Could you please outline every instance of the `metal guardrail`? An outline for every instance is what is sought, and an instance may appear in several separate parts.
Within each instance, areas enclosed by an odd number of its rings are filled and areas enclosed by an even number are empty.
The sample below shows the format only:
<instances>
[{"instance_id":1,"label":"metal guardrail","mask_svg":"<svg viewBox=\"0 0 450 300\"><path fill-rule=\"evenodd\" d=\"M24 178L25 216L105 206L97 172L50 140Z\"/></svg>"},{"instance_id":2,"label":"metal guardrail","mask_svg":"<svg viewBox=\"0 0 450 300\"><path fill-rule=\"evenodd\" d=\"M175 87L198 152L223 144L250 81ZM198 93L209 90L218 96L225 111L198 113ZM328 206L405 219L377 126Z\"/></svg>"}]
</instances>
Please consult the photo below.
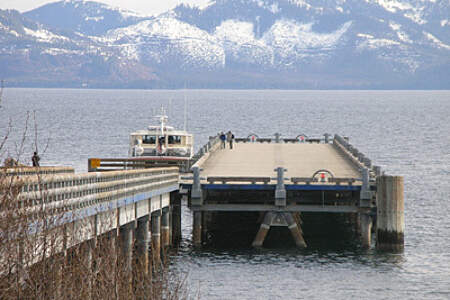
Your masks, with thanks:
<instances>
[{"instance_id":1,"label":"metal guardrail","mask_svg":"<svg viewBox=\"0 0 450 300\"><path fill-rule=\"evenodd\" d=\"M88 158L88 172L97 172L123 170L143 169L148 168L177 166L182 167L190 161L190 157L181 157L159 156L154 156L150 157L143 157L121 158Z\"/></svg>"},{"instance_id":2,"label":"metal guardrail","mask_svg":"<svg viewBox=\"0 0 450 300\"><path fill-rule=\"evenodd\" d=\"M56 213L70 211L105 202L117 200L163 187L178 184L179 171L177 167L172 167L168 168L159 168L135 170L103 172L88 173L82 174L64 174L20 177L11 184L20 189L17 199L19 209L24 209L31 214L38 211L47 210L51 210Z\"/></svg>"},{"instance_id":3,"label":"metal guardrail","mask_svg":"<svg viewBox=\"0 0 450 300\"><path fill-rule=\"evenodd\" d=\"M260 137L255 134L251 134L245 138L236 138L235 141L237 143L312 143L329 143L330 134L324 134L324 137L309 137L304 134L301 134L294 138L281 138L281 134L276 133L273 138L264 137Z\"/></svg>"},{"instance_id":4,"label":"metal guardrail","mask_svg":"<svg viewBox=\"0 0 450 300\"><path fill-rule=\"evenodd\" d=\"M190 168L200 165L210 154L214 152L218 149L220 148L220 143L221 143L219 134L215 135L217 136L210 136L209 139L208 143L201 147L193 157L190 164Z\"/></svg>"},{"instance_id":5,"label":"metal guardrail","mask_svg":"<svg viewBox=\"0 0 450 300\"><path fill-rule=\"evenodd\" d=\"M333 141L333 145L351 162L355 165L355 167L361 170L363 169L367 169L371 171L371 177L381 176L381 167L373 165L371 160L354 146L349 143L348 138L345 138L339 135L335 135Z\"/></svg>"},{"instance_id":6,"label":"metal guardrail","mask_svg":"<svg viewBox=\"0 0 450 300\"><path fill-rule=\"evenodd\" d=\"M39 174L39 175L52 174L74 174L74 168L70 167L40 167L21 166L17 167L0 167L0 174L7 176L31 176Z\"/></svg>"}]
</instances>

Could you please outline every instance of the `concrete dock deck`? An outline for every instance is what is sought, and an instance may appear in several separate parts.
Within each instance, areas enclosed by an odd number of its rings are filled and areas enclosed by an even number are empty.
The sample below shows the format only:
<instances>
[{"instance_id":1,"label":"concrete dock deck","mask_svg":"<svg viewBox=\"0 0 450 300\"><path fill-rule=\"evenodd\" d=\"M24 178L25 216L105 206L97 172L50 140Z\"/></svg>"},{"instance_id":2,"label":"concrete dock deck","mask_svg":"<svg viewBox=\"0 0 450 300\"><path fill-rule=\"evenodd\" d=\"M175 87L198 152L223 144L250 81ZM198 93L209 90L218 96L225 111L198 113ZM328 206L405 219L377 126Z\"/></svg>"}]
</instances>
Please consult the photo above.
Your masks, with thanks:
<instances>
[{"instance_id":1,"label":"concrete dock deck","mask_svg":"<svg viewBox=\"0 0 450 300\"><path fill-rule=\"evenodd\" d=\"M353 164L347 159L331 144L289 144L273 143L269 144L253 143L235 143L231 151L227 143L227 149L220 149L210 154L210 157L200 167L204 170L200 173L205 177L218 176L237 177L259 177L263 176L274 177L274 169L278 167L283 167L287 169L286 176L293 177L310 177L317 171L321 169L325 169L331 172L335 177L346 178L360 178L361 174Z\"/></svg>"}]
</instances>

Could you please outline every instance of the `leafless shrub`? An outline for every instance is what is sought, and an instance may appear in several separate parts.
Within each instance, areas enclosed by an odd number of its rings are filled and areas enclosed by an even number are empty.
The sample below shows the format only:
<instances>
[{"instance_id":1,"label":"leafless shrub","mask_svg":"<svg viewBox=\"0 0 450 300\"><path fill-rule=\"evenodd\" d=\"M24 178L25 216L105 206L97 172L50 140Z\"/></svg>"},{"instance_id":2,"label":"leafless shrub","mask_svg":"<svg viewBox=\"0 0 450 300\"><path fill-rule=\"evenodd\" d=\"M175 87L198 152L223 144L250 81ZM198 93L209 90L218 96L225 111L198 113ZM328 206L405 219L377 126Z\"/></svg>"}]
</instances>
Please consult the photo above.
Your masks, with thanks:
<instances>
[{"instance_id":1,"label":"leafless shrub","mask_svg":"<svg viewBox=\"0 0 450 300\"><path fill-rule=\"evenodd\" d=\"M33 175L21 176L13 176L7 173L8 168L2 167L0 171L0 299L170 299L187 299L185 280L168 271L167 265L154 262L150 259L148 265L135 258L131 271L127 266L118 245L116 231L107 232L90 240L79 243L72 241L81 234L73 223L64 221L64 210L49 208L47 190L38 167ZM27 143L27 133L29 129L30 114L28 113L23 134L15 146L15 161L20 161ZM28 179L38 183L32 188L36 196L31 199L24 199L21 195ZM11 132L11 124L0 139L0 154L10 154L5 149L5 143ZM34 135L33 148L37 150L37 127L35 114L33 114L34 126ZM0 155L1 162L5 157Z\"/></svg>"}]
</instances>

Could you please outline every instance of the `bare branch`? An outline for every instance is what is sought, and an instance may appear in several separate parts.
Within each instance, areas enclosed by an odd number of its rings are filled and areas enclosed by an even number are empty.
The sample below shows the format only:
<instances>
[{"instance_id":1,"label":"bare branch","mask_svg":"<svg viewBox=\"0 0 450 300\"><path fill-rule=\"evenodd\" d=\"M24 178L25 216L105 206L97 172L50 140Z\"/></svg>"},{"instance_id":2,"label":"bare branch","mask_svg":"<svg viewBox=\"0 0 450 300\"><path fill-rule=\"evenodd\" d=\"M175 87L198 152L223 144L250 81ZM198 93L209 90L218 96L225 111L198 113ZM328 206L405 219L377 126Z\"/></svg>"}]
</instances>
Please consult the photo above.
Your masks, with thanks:
<instances>
[{"instance_id":1,"label":"bare branch","mask_svg":"<svg viewBox=\"0 0 450 300\"><path fill-rule=\"evenodd\" d=\"M1 80L0 85L0 107L1 109L2 98L4 87L4 80Z\"/></svg>"},{"instance_id":2,"label":"bare branch","mask_svg":"<svg viewBox=\"0 0 450 300\"><path fill-rule=\"evenodd\" d=\"M28 110L27 115L25 122L25 127L23 131L22 138L19 143L15 142L15 147L17 159L18 163L20 160L20 158L24 152L24 147L26 142L28 130L30 115L29 111Z\"/></svg>"}]
</instances>

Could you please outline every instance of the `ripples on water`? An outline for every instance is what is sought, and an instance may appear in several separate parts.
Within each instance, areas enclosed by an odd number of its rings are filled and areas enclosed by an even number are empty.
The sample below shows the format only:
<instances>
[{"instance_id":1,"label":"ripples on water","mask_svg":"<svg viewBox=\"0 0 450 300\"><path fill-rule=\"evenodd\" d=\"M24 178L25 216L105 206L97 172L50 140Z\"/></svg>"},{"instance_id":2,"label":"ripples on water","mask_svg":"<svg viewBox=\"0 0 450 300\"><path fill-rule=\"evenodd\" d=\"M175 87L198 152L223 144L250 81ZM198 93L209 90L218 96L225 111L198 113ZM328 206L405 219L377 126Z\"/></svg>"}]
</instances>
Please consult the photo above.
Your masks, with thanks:
<instances>
[{"instance_id":1,"label":"ripples on water","mask_svg":"<svg viewBox=\"0 0 450 300\"><path fill-rule=\"evenodd\" d=\"M124 156L128 151L128 134L133 130L145 128L151 121L152 112L163 104L170 109L171 124L179 128L183 127L184 96L188 99L189 122L188 129L195 134L197 147L205 143L208 136L222 130L232 129L237 136L247 136L250 132L266 137L280 131L286 138L302 133L312 136L319 136L326 132L348 135L352 143L390 174L405 176L405 250L403 254L378 253L374 250L363 251L345 241L305 250L290 248L255 250L246 248L193 250L190 244L191 215L186 208L183 213L184 241L171 267L187 273L193 299L199 294L201 299L394 299L450 299L450 220L449 216L450 172L450 91L208 91L74 90L6 89L0 113L0 125L4 133L8 115L13 119L13 132L8 145L12 153L14 139L22 132L26 111L36 111L41 150L49 137L49 148L42 156L43 164L71 165L79 171L87 171L87 157ZM28 145L24 157L29 158L32 150Z\"/></svg>"}]
</instances>

